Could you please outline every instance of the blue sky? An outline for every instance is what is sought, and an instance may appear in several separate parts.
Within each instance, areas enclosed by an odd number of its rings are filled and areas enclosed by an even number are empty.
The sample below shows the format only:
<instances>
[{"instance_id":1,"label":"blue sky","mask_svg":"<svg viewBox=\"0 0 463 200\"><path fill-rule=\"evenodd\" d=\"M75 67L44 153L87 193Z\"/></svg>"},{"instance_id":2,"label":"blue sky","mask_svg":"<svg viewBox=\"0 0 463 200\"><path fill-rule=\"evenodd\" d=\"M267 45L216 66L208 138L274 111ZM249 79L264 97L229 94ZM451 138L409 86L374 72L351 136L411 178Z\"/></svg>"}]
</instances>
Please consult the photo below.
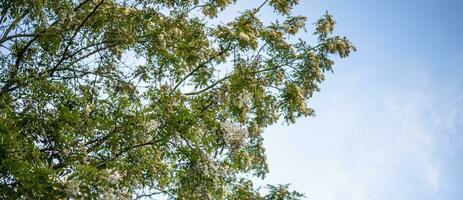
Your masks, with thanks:
<instances>
[{"instance_id":1,"label":"blue sky","mask_svg":"<svg viewBox=\"0 0 463 200\"><path fill-rule=\"evenodd\" d=\"M463 44L461 37L463 33L463 2L446 0L370 1L362 0L340 1L304 0L294 9L295 13L308 16L311 24L327 10L334 16L337 22L336 33L348 36L359 49L347 59L337 60L333 74L328 74L321 91L309 103L316 111L317 117L300 119L293 125L277 124L267 129L264 134L270 171L265 183L292 183L292 188L303 192L311 200L392 200L463 199L463 122Z\"/></svg>"}]
</instances>

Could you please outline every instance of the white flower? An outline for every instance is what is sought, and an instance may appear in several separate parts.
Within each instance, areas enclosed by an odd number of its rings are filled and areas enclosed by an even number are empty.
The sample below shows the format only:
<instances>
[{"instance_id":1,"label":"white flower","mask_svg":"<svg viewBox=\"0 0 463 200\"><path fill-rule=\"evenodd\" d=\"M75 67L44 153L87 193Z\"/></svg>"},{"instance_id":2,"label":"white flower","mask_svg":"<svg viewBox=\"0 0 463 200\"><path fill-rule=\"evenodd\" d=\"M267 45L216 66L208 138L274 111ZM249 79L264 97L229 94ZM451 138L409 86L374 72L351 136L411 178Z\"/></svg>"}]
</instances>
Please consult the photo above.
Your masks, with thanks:
<instances>
[{"instance_id":1,"label":"white flower","mask_svg":"<svg viewBox=\"0 0 463 200\"><path fill-rule=\"evenodd\" d=\"M84 153L86 153L88 149L85 145L83 145L79 147L79 150Z\"/></svg>"},{"instance_id":2,"label":"white flower","mask_svg":"<svg viewBox=\"0 0 463 200\"><path fill-rule=\"evenodd\" d=\"M250 99L250 93L246 90L238 94L237 99L236 105L241 108L245 107L248 103Z\"/></svg>"},{"instance_id":3,"label":"white flower","mask_svg":"<svg viewBox=\"0 0 463 200\"><path fill-rule=\"evenodd\" d=\"M240 32L239 35L240 40L247 41L251 40L250 39L250 38L246 33L242 32Z\"/></svg>"},{"instance_id":4,"label":"white flower","mask_svg":"<svg viewBox=\"0 0 463 200\"><path fill-rule=\"evenodd\" d=\"M123 11L124 16L125 15L129 15L132 10L128 8L124 8Z\"/></svg>"},{"instance_id":5,"label":"white flower","mask_svg":"<svg viewBox=\"0 0 463 200\"><path fill-rule=\"evenodd\" d=\"M116 197L113 192L115 191L111 188L108 188L102 195L102 199L107 200L112 200L116 198Z\"/></svg>"},{"instance_id":6,"label":"white flower","mask_svg":"<svg viewBox=\"0 0 463 200\"><path fill-rule=\"evenodd\" d=\"M84 112L87 117L91 112L92 110L92 106L89 104L87 104L84 109Z\"/></svg>"},{"instance_id":7,"label":"white flower","mask_svg":"<svg viewBox=\"0 0 463 200\"><path fill-rule=\"evenodd\" d=\"M176 27L175 26L172 30L174 34L178 35L182 33L182 31Z\"/></svg>"},{"instance_id":8,"label":"white flower","mask_svg":"<svg viewBox=\"0 0 463 200\"><path fill-rule=\"evenodd\" d=\"M117 184L121 178L121 176L118 171L114 171L110 169L111 170L107 170L108 172L109 173L110 173L108 177L107 178L108 182L110 182L112 184Z\"/></svg>"},{"instance_id":9,"label":"white flower","mask_svg":"<svg viewBox=\"0 0 463 200\"><path fill-rule=\"evenodd\" d=\"M153 30L154 30L157 25L154 21L150 21L148 25L148 29Z\"/></svg>"},{"instance_id":10,"label":"white flower","mask_svg":"<svg viewBox=\"0 0 463 200\"><path fill-rule=\"evenodd\" d=\"M161 125L160 124L158 121L154 120L149 120L151 121L148 121L145 125L146 130L150 132L151 131L155 131L153 130L159 129L157 128Z\"/></svg>"},{"instance_id":11,"label":"white flower","mask_svg":"<svg viewBox=\"0 0 463 200\"><path fill-rule=\"evenodd\" d=\"M124 107L122 111L124 115L132 115L133 112L132 112L131 108L127 107L125 107L125 109Z\"/></svg>"},{"instance_id":12,"label":"white flower","mask_svg":"<svg viewBox=\"0 0 463 200\"><path fill-rule=\"evenodd\" d=\"M222 124L222 128L224 129L224 138L226 143L227 143L234 148L237 149L243 146L245 142L245 139L247 134L247 130L244 128L237 125L230 123L226 122Z\"/></svg>"},{"instance_id":13,"label":"white flower","mask_svg":"<svg viewBox=\"0 0 463 200\"><path fill-rule=\"evenodd\" d=\"M162 33L158 35L158 38L160 47L165 47L167 45L165 37L163 33Z\"/></svg>"}]
</instances>

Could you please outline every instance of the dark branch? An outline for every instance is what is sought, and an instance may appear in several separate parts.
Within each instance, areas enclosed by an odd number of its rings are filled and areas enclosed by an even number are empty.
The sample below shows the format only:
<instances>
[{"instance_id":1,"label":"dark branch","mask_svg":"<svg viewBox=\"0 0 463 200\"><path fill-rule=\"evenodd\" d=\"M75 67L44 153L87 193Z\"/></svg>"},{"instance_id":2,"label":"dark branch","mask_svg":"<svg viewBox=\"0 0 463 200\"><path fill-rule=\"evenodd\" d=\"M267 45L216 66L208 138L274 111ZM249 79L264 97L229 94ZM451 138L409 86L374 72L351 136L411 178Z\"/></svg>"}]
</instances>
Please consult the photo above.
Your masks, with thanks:
<instances>
[{"instance_id":1,"label":"dark branch","mask_svg":"<svg viewBox=\"0 0 463 200\"><path fill-rule=\"evenodd\" d=\"M79 25L70 39L63 52L62 57L52 68L49 72L49 76L53 76L53 74L57 69L64 61L68 56L67 55L68 52L70 47L74 42L74 40L77 35L83 27L86 22L95 14L98 9L103 3L105 1L101 0L93 9L85 18Z\"/></svg>"},{"instance_id":2,"label":"dark branch","mask_svg":"<svg viewBox=\"0 0 463 200\"><path fill-rule=\"evenodd\" d=\"M201 68L205 66L208 63L212 61L216 58L226 53L231 47L231 42L229 45L214 56L211 57L207 60L201 63L194 69L189 73L182 78L174 87L170 93L172 94L182 83L196 72Z\"/></svg>"},{"instance_id":3,"label":"dark branch","mask_svg":"<svg viewBox=\"0 0 463 200\"><path fill-rule=\"evenodd\" d=\"M0 40L0 44L2 44L7 41L13 39L23 37L36 37L36 34L18 34L14 35L6 36L1 39Z\"/></svg>"}]
</instances>

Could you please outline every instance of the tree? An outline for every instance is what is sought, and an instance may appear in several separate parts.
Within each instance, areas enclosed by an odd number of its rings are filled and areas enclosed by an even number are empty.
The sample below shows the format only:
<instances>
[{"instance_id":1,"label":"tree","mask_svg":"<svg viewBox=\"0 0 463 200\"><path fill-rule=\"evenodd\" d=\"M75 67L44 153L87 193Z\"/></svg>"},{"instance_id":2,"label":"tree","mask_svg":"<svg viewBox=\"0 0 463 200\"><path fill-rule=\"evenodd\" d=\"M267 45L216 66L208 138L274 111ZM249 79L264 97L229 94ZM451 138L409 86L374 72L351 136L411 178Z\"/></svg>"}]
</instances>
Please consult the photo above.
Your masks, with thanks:
<instances>
[{"instance_id":1,"label":"tree","mask_svg":"<svg viewBox=\"0 0 463 200\"><path fill-rule=\"evenodd\" d=\"M269 186L265 195L256 189L248 177L264 177L268 171L262 137L263 129L281 119L293 124L297 117L314 115L314 111L307 106L307 100L318 90L326 71L332 71L333 62L330 57L333 53L345 58L354 48L347 38L332 35L335 22L328 13L314 23L317 43L312 45L301 39L297 40L297 35L306 25L306 17L292 15L291 10L299 0L266 0L258 7L242 11L233 21L223 22L219 15L236 0L66 0L56 1L34 0L2 0L0 23L0 199L29 199L68 198L75 199L155 197L160 195L171 199L297 199L303 196L299 193L289 191L287 185ZM269 22L262 21L258 15L264 7L273 9L276 17Z\"/></svg>"}]
</instances>

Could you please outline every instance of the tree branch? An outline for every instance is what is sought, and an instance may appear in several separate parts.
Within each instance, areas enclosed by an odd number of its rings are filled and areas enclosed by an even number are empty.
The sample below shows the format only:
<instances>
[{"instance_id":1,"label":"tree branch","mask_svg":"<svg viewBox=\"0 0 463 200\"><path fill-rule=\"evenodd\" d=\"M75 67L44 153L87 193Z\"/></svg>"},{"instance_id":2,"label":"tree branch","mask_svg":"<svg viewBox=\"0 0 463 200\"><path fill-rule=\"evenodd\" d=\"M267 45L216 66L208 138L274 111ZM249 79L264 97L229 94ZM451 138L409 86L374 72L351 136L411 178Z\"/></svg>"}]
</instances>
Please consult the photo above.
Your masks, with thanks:
<instances>
[{"instance_id":1,"label":"tree branch","mask_svg":"<svg viewBox=\"0 0 463 200\"><path fill-rule=\"evenodd\" d=\"M1 39L0 40L0 44L1 44L6 41L10 39L12 39L8 37L9 34L21 19L23 19L29 12L29 10L28 10L25 12L20 16L19 16L15 19L14 20L3 34Z\"/></svg>"},{"instance_id":2,"label":"tree branch","mask_svg":"<svg viewBox=\"0 0 463 200\"><path fill-rule=\"evenodd\" d=\"M144 197L151 197L155 195L164 194L168 195L169 196L174 199L175 199L175 196L169 192L168 191L157 188L152 188L159 191L158 192L154 192L147 194L146 194L136 195L138 196L134 199L136 200L140 199Z\"/></svg>"},{"instance_id":3,"label":"tree branch","mask_svg":"<svg viewBox=\"0 0 463 200\"><path fill-rule=\"evenodd\" d=\"M229 50L230 50L231 44L231 42L227 47L214 56L213 56L207 60L201 63L194 69L180 80L174 87L170 93L171 94L187 79L191 76L202 67L216 58L224 54L225 53Z\"/></svg>"},{"instance_id":4,"label":"tree branch","mask_svg":"<svg viewBox=\"0 0 463 200\"><path fill-rule=\"evenodd\" d=\"M13 68L10 73L10 76L3 87L2 88L0 92L0 95L11 91L11 89L10 87L14 84L14 80L16 76L19 69L19 66L25 54L30 47L33 43L33 42L37 40L37 36L32 39L22 48L17 57L14 66L13 64Z\"/></svg>"},{"instance_id":5,"label":"tree branch","mask_svg":"<svg viewBox=\"0 0 463 200\"><path fill-rule=\"evenodd\" d=\"M96 168L100 169L106 166L107 163L119 157L123 154L128 152L134 149L146 146L152 145L158 142L155 140L151 140L151 141L134 145L134 146L127 147L122 150L113 156L103 161L96 165Z\"/></svg>"},{"instance_id":6,"label":"tree branch","mask_svg":"<svg viewBox=\"0 0 463 200\"><path fill-rule=\"evenodd\" d=\"M23 37L36 37L36 34L15 34L17 35L6 36L1 39L0 40L0 44L2 44L7 41L13 39Z\"/></svg>"},{"instance_id":7,"label":"tree branch","mask_svg":"<svg viewBox=\"0 0 463 200\"><path fill-rule=\"evenodd\" d=\"M266 0L257 8L255 9L258 11L269 1L267 0Z\"/></svg>"},{"instance_id":8,"label":"tree branch","mask_svg":"<svg viewBox=\"0 0 463 200\"><path fill-rule=\"evenodd\" d=\"M52 68L49 72L49 75L52 76L53 74L59 66L68 56L66 56L68 52L70 47L73 43L73 41L77 35L83 27L86 22L94 15L99 7L103 4L104 0L101 0L93 9L84 19L79 25L70 39L63 52L62 57Z\"/></svg>"},{"instance_id":9,"label":"tree branch","mask_svg":"<svg viewBox=\"0 0 463 200\"><path fill-rule=\"evenodd\" d=\"M225 76L222 78L218 80L212 84L206 87L205 88L198 91L188 92L183 94L189 96L193 95L197 95L207 91L213 88L217 85L227 80L232 77L233 74L228 74L230 75ZM264 72L276 70L287 65L288 64L283 64L285 65L279 65L274 67L262 69L262 70L255 71L252 73L253 75Z\"/></svg>"},{"instance_id":10,"label":"tree branch","mask_svg":"<svg viewBox=\"0 0 463 200\"><path fill-rule=\"evenodd\" d=\"M118 45L118 43L113 43L115 44L112 44L102 48L98 48L93 51L90 52L80 57L76 58L77 59L73 61L68 64L63 68L59 69L56 69L55 72L60 71L69 70L69 66L70 67L76 63L95 54L99 52L110 48ZM76 54L72 54L69 58L70 58L74 56L78 53L74 53ZM50 72L48 71L46 72L50 74ZM51 68L50 70L52 70Z\"/></svg>"},{"instance_id":11,"label":"tree branch","mask_svg":"<svg viewBox=\"0 0 463 200\"><path fill-rule=\"evenodd\" d=\"M86 3L90 1L91 0L84 0L84 1L77 5L73 10L76 11L81 7L86 4Z\"/></svg>"}]
</instances>

